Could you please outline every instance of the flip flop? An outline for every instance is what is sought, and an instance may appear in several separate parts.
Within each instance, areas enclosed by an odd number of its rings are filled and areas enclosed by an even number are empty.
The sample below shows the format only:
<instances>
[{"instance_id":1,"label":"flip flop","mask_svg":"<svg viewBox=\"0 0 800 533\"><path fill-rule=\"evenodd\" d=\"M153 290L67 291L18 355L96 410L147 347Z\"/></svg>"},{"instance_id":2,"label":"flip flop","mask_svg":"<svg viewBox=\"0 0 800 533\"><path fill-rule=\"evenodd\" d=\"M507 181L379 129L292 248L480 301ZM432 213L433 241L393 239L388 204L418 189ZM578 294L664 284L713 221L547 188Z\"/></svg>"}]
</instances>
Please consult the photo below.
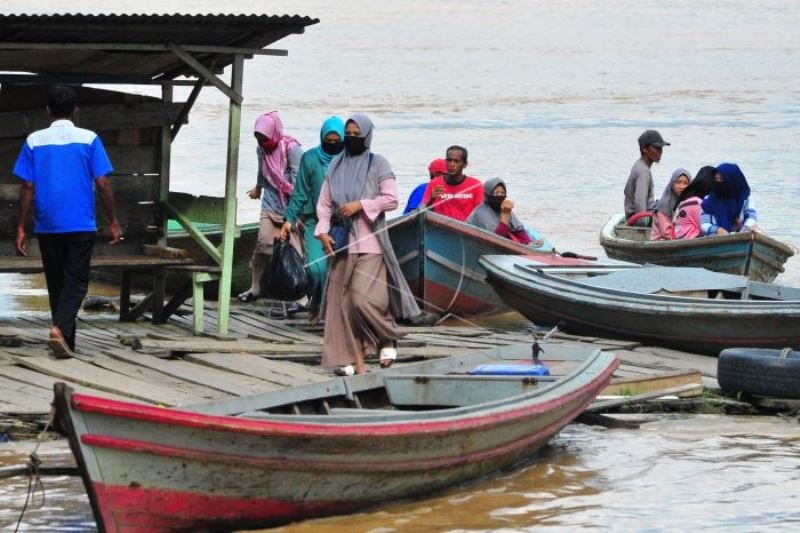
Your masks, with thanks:
<instances>
[{"instance_id":1,"label":"flip flop","mask_svg":"<svg viewBox=\"0 0 800 533\"><path fill-rule=\"evenodd\" d=\"M248 290L236 296L238 300L244 303L248 303L253 301L257 299L258 297L255 293L249 290Z\"/></svg>"},{"instance_id":2,"label":"flip flop","mask_svg":"<svg viewBox=\"0 0 800 533\"><path fill-rule=\"evenodd\" d=\"M48 346L56 359L69 359L73 357L73 353L63 338L51 337L48 341Z\"/></svg>"},{"instance_id":3,"label":"flip flop","mask_svg":"<svg viewBox=\"0 0 800 533\"><path fill-rule=\"evenodd\" d=\"M379 353L379 357L380 363L381 368L387 368L391 367L397 358L397 350L392 347L390 348L382 348Z\"/></svg>"},{"instance_id":4,"label":"flip flop","mask_svg":"<svg viewBox=\"0 0 800 533\"><path fill-rule=\"evenodd\" d=\"M355 369L353 365L347 365L342 367L336 368L333 373L338 376L351 376L355 375Z\"/></svg>"}]
</instances>

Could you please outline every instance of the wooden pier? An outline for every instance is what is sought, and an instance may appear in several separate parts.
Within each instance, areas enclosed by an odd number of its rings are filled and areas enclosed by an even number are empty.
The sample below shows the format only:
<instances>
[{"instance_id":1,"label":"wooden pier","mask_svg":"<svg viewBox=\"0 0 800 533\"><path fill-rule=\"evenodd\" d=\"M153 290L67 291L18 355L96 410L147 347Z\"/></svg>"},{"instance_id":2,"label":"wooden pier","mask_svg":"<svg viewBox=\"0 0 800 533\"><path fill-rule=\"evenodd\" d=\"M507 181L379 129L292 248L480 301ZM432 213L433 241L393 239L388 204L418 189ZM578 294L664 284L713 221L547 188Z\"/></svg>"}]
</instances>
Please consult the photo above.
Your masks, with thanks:
<instances>
[{"instance_id":1,"label":"wooden pier","mask_svg":"<svg viewBox=\"0 0 800 533\"><path fill-rule=\"evenodd\" d=\"M49 414L53 383L63 381L78 390L108 397L171 407L175 407L287 388L302 384L333 379L332 371L319 367L323 326L310 326L304 318L282 319L270 318L270 303L234 304L230 316L230 335L223 337L215 335L196 337L191 334L191 317L175 316L166 324L154 325L147 321L119 322L114 311L80 312L76 358L60 360L51 357L46 346L50 314L38 312L0 318L0 416L32 419ZM593 344L612 351L622 360L615 377L620 380L700 371L705 387L716 388L716 359L632 342L558 334L546 342ZM475 326L436 326L432 327L407 327L408 335L400 343L398 365L431 358L446 357L500 345L532 342L529 331L510 332ZM206 331L214 331L217 314L213 306L206 306ZM368 360L370 372L380 372L378 360Z\"/></svg>"}]
</instances>

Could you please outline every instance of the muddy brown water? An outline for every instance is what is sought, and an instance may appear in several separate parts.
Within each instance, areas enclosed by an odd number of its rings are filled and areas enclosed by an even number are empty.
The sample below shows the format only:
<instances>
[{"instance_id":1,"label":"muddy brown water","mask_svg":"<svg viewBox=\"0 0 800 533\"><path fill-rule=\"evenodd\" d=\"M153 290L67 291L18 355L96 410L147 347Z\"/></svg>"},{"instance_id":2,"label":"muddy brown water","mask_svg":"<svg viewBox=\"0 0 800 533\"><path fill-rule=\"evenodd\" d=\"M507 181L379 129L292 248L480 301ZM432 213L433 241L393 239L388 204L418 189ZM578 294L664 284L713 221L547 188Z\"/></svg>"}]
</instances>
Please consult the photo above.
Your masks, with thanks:
<instances>
[{"instance_id":1,"label":"muddy brown water","mask_svg":"<svg viewBox=\"0 0 800 533\"><path fill-rule=\"evenodd\" d=\"M361 513L302 522L276 529L285 532L308 532L483 531L572 530L579 528L662 531L694 529L729 531L748 531L799 528L800 516L796 495L800 493L800 426L797 420L774 417L729 417L713 415L654 416L638 430L598 428L579 424L568 425L541 453L514 468L419 500L388 503ZM45 478L46 499L43 507L32 506L24 515L23 529L46 531L90 531L95 528L88 502L79 478ZM28 486L27 478L0 481L0 529L13 528L23 504ZM23 462L34 446L32 442L0 443L0 467ZM70 456L65 441L44 442L39 454L47 464L70 462ZM33 504L42 501L38 493Z\"/></svg>"}]
</instances>

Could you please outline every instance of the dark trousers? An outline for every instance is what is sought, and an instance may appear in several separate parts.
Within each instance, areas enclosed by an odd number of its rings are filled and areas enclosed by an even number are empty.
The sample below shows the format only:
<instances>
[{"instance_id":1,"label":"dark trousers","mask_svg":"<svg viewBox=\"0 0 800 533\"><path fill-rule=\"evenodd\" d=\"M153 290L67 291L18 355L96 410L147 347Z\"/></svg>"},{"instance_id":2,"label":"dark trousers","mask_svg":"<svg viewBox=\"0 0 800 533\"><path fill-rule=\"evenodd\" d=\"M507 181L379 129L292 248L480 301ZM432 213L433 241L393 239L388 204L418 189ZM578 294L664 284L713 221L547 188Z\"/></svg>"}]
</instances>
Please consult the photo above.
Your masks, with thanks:
<instances>
[{"instance_id":1,"label":"dark trousers","mask_svg":"<svg viewBox=\"0 0 800 533\"><path fill-rule=\"evenodd\" d=\"M53 324L61 330L69 347L75 350L76 317L88 290L91 255L96 238L95 232L73 232L75 233L37 234L47 285Z\"/></svg>"}]
</instances>

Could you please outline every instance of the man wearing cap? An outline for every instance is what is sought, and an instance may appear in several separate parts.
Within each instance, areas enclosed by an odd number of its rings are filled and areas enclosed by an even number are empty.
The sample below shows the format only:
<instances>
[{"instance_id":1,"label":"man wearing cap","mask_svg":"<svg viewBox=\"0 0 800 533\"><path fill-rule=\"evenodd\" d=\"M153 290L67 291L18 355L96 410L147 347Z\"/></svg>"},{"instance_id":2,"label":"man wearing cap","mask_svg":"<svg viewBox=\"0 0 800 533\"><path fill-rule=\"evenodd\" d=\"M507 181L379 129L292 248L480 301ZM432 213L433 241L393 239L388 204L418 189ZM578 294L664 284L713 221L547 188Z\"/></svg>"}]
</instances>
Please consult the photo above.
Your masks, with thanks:
<instances>
[{"instance_id":1,"label":"man wearing cap","mask_svg":"<svg viewBox=\"0 0 800 533\"><path fill-rule=\"evenodd\" d=\"M650 168L653 163L660 161L664 146L671 145L664 140L659 132L655 130L647 130L640 135L638 140L641 156L634 164L624 190L625 198L624 205L626 221L631 225L644 226L649 225L649 219L635 217L635 215L651 211L654 206L654 185Z\"/></svg>"},{"instance_id":2,"label":"man wearing cap","mask_svg":"<svg viewBox=\"0 0 800 533\"><path fill-rule=\"evenodd\" d=\"M427 182L419 185L414 189L409 197L407 204L403 213L404 215L419 207L428 184ZM447 172L447 164L445 159L434 159L428 166L430 181L438 177L443 177Z\"/></svg>"}]
</instances>

